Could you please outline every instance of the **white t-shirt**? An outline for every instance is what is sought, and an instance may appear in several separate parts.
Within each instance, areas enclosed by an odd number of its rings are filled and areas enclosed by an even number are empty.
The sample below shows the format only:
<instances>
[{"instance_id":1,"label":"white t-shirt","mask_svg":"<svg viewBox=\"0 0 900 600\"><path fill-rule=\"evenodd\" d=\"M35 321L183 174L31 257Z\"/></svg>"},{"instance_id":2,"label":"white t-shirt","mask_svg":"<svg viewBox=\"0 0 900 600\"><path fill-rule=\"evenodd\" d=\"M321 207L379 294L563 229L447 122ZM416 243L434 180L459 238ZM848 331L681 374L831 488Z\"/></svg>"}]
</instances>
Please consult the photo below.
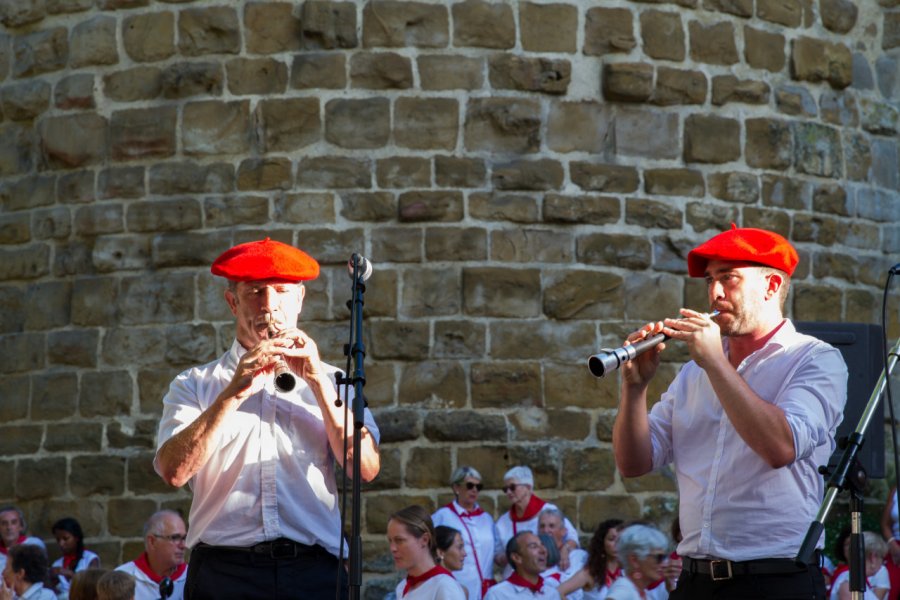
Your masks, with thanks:
<instances>
[{"instance_id":1,"label":"white t-shirt","mask_svg":"<svg viewBox=\"0 0 900 600\"><path fill-rule=\"evenodd\" d=\"M135 595L134 600L159 600L160 596L159 587L159 583L156 582L137 565L134 560L119 566L114 570L126 572L135 577ZM169 600L183 600L184 594L184 590L187 577L187 569L186 567L179 577L170 578L173 584L173 593L169 596Z\"/></svg>"},{"instance_id":2,"label":"white t-shirt","mask_svg":"<svg viewBox=\"0 0 900 600\"><path fill-rule=\"evenodd\" d=\"M536 594L527 588L515 585L507 580L505 580L490 588L485 596L485 600L559 600L559 594L556 586L549 585L545 582L540 592Z\"/></svg>"},{"instance_id":3,"label":"white t-shirt","mask_svg":"<svg viewBox=\"0 0 900 600\"><path fill-rule=\"evenodd\" d=\"M84 550L81 558L72 570L75 573L88 569L92 561L97 560L99 566L99 556L90 550ZM72 582L67 578L60 574L58 578L57 590L60 597L67 597ZM62 556L53 562L52 567L62 567L64 558Z\"/></svg>"},{"instance_id":4,"label":"white t-shirt","mask_svg":"<svg viewBox=\"0 0 900 600\"><path fill-rule=\"evenodd\" d=\"M450 575L442 573L428 579L404 595L403 591L406 585L406 578L402 579L398 584L396 590L396 598L399 600L466 600L466 593L462 585Z\"/></svg>"},{"instance_id":5,"label":"white t-shirt","mask_svg":"<svg viewBox=\"0 0 900 600\"><path fill-rule=\"evenodd\" d=\"M607 594L607 600L642 600L640 592L631 580L626 576L622 576L612 583Z\"/></svg>"},{"instance_id":6,"label":"white t-shirt","mask_svg":"<svg viewBox=\"0 0 900 600\"><path fill-rule=\"evenodd\" d=\"M888 571L883 564L876 573L870 577L866 578L866 589L864 592L863 600L879 600L874 592L874 588L884 588L888 590L888 596L890 593L890 583ZM830 600L838 600L839 596L839 587L845 582L849 582L850 570L845 570L836 578L832 584Z\"/></svg>"}]
</instances>

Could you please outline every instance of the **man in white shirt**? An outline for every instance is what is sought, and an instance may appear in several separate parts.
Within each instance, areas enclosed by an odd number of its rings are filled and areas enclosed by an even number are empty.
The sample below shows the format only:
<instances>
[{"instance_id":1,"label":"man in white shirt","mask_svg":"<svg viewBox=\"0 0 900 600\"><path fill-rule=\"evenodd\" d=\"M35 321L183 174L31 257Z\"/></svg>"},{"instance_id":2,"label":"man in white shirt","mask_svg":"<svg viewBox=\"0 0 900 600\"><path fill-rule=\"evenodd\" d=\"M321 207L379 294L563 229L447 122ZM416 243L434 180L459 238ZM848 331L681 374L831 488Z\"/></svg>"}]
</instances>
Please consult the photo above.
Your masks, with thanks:
<instances>
[{"instance_id":1,"label":"man in white shirt","mask_svg":"<svg viewBox=\"0 0 900 600\"><path fill-rule=\"evenodd\" d=\"M145 524L143 530L145 550L138 558L115 568L133 576L135 580L135 600L158 600L162 596L161 591L166 590L167 598L174 600L182 600L187 576L187 566L184 561L187 534L185 524L179 513L169 510L162 510L152 515Z\"/></svg>"},{"instance_id":2,"label":"man in white shirt","mask_svg":"<svg viewBox=\"0 0 900 600\"><path fill-rule=\"evenodd\" d=\"M513 567L513 573L505 580L490 588L485 596L485 600L559 600L560 596L555 585L548 585L540 575L546 568L546 562L547 550L537 535L529 531L521 531L508 541L506 548L507 563Z\"/></svg>"},{"instance_id":3,"label":"man in white shirt","mask_svg":"<svg viewBox=\"0 0 900 600\"><path fill-rule=\"evenodd\" d=\"M793 563L824 494L824 481L816 468L828 462L846 399L847 368L839 352L822 341L798 333L782 312L790 280L799 259L796 251L784 237L765 230L734 227L692 250L688 256L689 275L706 278L710 313L681 309L682 318L650 323L628 337L629 344L661 332L674 340L687 344L691 359L647 415L647 388L658 367L663 343L623 366L621 398L613 435L616 460L622 476L635 477L673 462L680 492L680 524L683 536L677 552L683 559L683 570L671 599L787 597L825 598L824 582L818 565L797 565Z\"/></svg>"},{"instance_id":4,"label":"man in white shirt","mask_svg":"<svg viewBox=\"0 0 900 600\"><path fill-rule=\"evenodd\" d=\"M28 544L35 545L41 548L46 552L46 547L43 541L39 538L26 535L26 523L23 512L16 506L9 505L0 508L0 571L2 571L6 563L9 550L13 547L19 544Z\"/></svg>"},{"instance_id":5,"label":"man in white shirt","mask_svg":"<svg viewBox=\"0 0 900 600\"><path fill-rule=\"evenodd\" d=\"M340 370L322 362L315 341L297 325L306 289L301 282L317 277L320 265L300 249L267 239L238 245L218 256L211 272L228 280L225 299L235 319L235 339L228 351L217 360L181 373L172 383L165 398L155 461L156 471L172 486L191 485L193 492L188 540L191 551L187 600L270 599L278 596L333 600L338 585L346 595L346 570L339 566L342 527L335 478L335 460L352 476L353 424L346 426L335 379ZM379 472L378 431L370 412L366 409L359 450L361 480L370 482ZM274 374L292 373L293 386L276 385ZM348 445L348 458L344 458L345 439Z\"/></svg>"},{"instance_id":6,"label":"man in white shirt","mask_svg":"<svg viewBox=\"0 0 900 600\"><path fill-rule=\"evenodd\" d=\"M553 540L559 554L567 556L567 569L557 565L556 572L556 580L560 582L568 580L586 564L588 556L587 552L579 548L572 548L566 542L567 530L564 522L565 518L562 512L556 508L545 507L540 513L538 519L538 525L539 533L549 535Z\"/></svg>"}]
</instances>

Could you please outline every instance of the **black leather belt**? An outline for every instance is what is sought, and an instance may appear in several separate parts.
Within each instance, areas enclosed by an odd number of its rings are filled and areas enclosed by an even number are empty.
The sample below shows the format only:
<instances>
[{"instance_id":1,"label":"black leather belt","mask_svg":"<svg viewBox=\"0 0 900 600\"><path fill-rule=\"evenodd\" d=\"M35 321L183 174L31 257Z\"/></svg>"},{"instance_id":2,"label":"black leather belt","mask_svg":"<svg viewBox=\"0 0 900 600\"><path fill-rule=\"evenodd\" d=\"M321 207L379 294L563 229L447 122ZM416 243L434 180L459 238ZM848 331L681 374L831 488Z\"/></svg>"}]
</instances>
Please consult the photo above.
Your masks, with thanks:
<instances>
[{"instance_id":1,"label":"black leather belt","mask_svg":"<svg viewBox=\"0 0 900 600\"><path fill-rule=\"evenodd\" d=\"M209 551L219 550L233 552L242 552L274 559L290 559L315 555L321 552L326 552L322 547L303 544L286 538L280 538L275 540L263 542L248 547L238 546L209 545L202 543L198 544L198 548Z\"/></svg>"},{"instance_id":2,"label":"black leather belt","mask_svg":"<svg viewBox=\"0 0 900 600\"><path fill-rule=\"evenodd\" d=\"M736 576L757 575L793 574L807 571L807 566L789 558L783 558L761 559L737 562L721 559L696 559L688 557L682 557L682 570L692 573L697 573L710 576L713 581L729 580Z\"/></svg>"}]
</instances>

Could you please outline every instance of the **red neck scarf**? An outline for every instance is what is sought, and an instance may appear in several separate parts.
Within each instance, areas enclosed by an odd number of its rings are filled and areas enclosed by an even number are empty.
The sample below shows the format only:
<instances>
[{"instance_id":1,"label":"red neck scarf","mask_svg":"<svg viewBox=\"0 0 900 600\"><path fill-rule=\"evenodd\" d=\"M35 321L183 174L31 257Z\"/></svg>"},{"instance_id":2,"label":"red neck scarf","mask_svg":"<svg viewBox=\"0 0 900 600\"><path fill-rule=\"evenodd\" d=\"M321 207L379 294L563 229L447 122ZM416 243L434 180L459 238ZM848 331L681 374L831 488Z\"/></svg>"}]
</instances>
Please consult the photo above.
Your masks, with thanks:
<instances>
[{"instance_id":1,"label":"red neck scarf","mask_svg":"<svg viewBox=\"0 0 900 600\"><path fill-rule=\"evenodd\" d=\"M144 552L134 561L136 566L155 583L160 583L165 577L155 573L150 566L146 552ZM168 578L173 581L179 579L186 569L188 564L182 563L176 568L174 573Z\"/></svg>"},{"instance_id":2,"label":"red neck scarf","mask_svg":"<svg viewBox=\"0 0 900 600\"><path fill-rule=\"evenodd\" d=\"M78 563L80 558L77 552L70 554L64 554L62 558L63 560L63 568L70 570L74 570Z\"/></svg>"},{"instance_id":3,"label":"red neck scarf","mask_svg":"<svg viewBox=\"0 0 900 600\"><path fill-rule=\"evenodd\" d=\"M536 496L533 493L521 517L516 515L516 505L513 505L510 509L510 517L513 522L514 523L527 521L538 515L543 507L547 503Z\"/></svg>"},{"instance_id":4,"label":"red neck scarf","mask_svg":"<svg viewBox=\"0 0 900 600\"><path fill-rule=\"evenodd\" d=\"M457 510L455 502L451 502L446 506L459 517L475 517L484 514L485 512L480 506L476 505L475 508L468 512L459 504L461 510Z\"/></svg>"},{"instance_id":5,"label":"red neck scarf","mask_svg":"<svg viewBox=\"0 0 900 600\"><path fill-rule=\"evenodd\" d=\"M607 570L606 575L606 586L611 585L614 581L622 576L622 569L620 565L615 571L611 571Z\"/></svg>"},{"instance_id":6,"label":"red neck scarf","mask_svg":"<svg viewBox=\"0 0 900 600\"><path fill-rule=\"evenodd\" d=\"M515 572L506 580L517 586L525 588L536 594L541 592L544 580L541 576L538 576L537 582L533 584L517 573L519 572Z\"/></svg>"},{"instance_id":7,"label":"red neck scarf","mask_svg":"<svg viewBox=\"0 0 900 600\"><path fill-rule=\"evenodd\" d=\"M437 565L424 573L418 576L407 575L406 582L403 593L404 597L411 589L415 587L431 578L441 574L446 574L452 576L449 570L439 565Z\"/></svg>"},{"instance_id":8,"label":"red neck scarf","mask_svg":"<svg viewBox=\"0 0 900 600\"><path fill-rule=\"evenodd\" d=\"M0 551L3 555L7 555L9 549L0 541ZM16 540L15 545L21 544L27 539L25 535L20 535L18 539Z\"/></svg>"}]
</instances>

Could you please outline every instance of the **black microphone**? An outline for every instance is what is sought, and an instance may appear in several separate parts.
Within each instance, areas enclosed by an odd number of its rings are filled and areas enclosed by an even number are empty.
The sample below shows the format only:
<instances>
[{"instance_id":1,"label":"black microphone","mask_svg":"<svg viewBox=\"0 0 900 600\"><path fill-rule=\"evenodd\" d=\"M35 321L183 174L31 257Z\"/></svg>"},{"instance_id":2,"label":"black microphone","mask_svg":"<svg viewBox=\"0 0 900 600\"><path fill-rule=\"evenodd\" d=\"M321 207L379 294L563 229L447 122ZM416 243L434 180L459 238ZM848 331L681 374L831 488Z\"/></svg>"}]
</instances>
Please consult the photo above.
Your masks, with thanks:
<instances>
[{"instance_id":1,"label":"black microphone","mask_svg":"<svg viewBox=\"0 0 900 600\"><path fill-rule=\"evenodd\" d=\"M160 581L159 586L160 600L165 600L173 594L174 590L174 585L170 578L165 577Z\"/></svg>"},{"instance_id":2,"label":"black microphone","mask_svg":"<svg viewBox=\"0 0 900 600\"><path fill-rule=\"evenodd\" d=\"M589 369L594 376L599 378L605 376L607 372L617 370L625 363L633 359L670 338L662 332L651 337L614 349L602 349L600 353L593 355L589 358ZM707 315L711 318L719 314L718 309Z\"/></svg>"},{"instance_id":3,"label":"black microphone","mask_svg":"<svg viewBox=\"0 0 900 600\"><path fill-rule=\"evenodd\" d=\"M893 275L896 275L900 274L900 263L899 263L895 265L888 271Z\"/></svg>"},{"instance_id":4,"label":"black microphone","mask_svg":"<svg viewBox=\"0 0 900 600\"><path fill-rule=\"evenodd\" d=\"M354 261L356 261L358 268L357 274L361 281L367 281L372 274L373 270L373 264L362 255L354 253L348 263L348 269L351 279L354 275Z\"/></svg>"}]
</instances>

